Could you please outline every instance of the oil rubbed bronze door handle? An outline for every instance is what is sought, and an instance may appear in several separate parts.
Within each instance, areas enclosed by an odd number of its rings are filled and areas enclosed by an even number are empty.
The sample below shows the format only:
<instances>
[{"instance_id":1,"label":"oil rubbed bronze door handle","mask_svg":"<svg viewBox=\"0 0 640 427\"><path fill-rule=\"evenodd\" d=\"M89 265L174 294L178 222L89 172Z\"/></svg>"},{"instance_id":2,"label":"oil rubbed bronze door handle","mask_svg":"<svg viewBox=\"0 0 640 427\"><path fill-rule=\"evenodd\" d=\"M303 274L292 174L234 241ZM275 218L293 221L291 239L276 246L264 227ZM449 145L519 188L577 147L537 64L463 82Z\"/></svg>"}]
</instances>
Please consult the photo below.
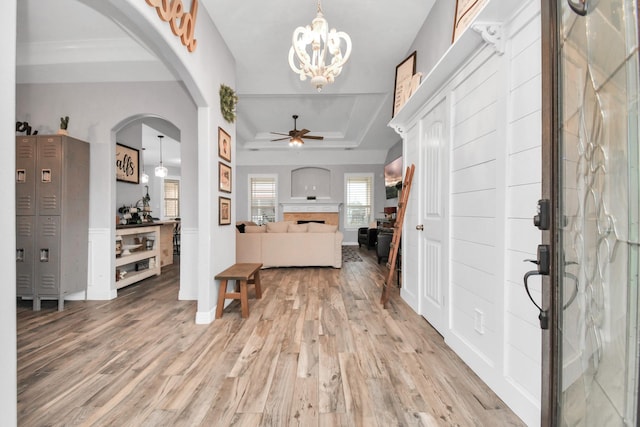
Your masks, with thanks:
<instances>
[{"instance_id":1,"label":"oil rubbed bronze door handle","mask_svg":"<svg viewBox=\"0 0 640 427\"><path fill-rule=\"evenodd\" d=\"M588 0L567 0L569 7L577 14L581 16L585 16L588 12L588 6L587 4Z\"/></svg>"}]
</instances>

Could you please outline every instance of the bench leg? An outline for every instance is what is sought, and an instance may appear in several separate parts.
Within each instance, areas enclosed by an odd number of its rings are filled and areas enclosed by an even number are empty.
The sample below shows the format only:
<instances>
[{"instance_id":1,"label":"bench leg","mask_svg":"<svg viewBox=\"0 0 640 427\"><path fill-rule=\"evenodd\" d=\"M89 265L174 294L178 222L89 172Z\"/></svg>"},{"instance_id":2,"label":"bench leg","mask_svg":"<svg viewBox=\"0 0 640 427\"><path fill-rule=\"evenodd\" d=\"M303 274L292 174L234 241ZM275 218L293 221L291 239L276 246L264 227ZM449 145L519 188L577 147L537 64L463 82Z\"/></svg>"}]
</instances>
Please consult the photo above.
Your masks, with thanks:
<instances>
[{"instance_id":1,"label":"bench leg","mask_svg":"<svg viewBox=\"0 0 640 427\"><path fill-rule=\"evenodd\" d=\"M240 283L240 288L241 310L241 314L242 318L247 318L249 315L248 299L247 290L247 281L245 280L241 280Z\"/></svg>"},{"instance_id":2,"label":"bench leg","mask_svg":"<svg viewBox=\"0 0 640 427\"><path fill-rule=\"evenodd\" d=\"M216 319L218 319L222 317L227 287L227 279L224 279L220 281L219 293L218 296L218 301L216 309Z\"/></svg>"},{"instance_id":3,"label":"bench leg","mask_svg":"<svg viewBox=\"0 0 640 427\"><path fill-rule=\"evenodd\" d=\"M254 280L254 285L256 294L256 298L259 299L262 297L261 285L260 281L259 270L255 272L253 282Z\"/></svg>"}]
</instances>

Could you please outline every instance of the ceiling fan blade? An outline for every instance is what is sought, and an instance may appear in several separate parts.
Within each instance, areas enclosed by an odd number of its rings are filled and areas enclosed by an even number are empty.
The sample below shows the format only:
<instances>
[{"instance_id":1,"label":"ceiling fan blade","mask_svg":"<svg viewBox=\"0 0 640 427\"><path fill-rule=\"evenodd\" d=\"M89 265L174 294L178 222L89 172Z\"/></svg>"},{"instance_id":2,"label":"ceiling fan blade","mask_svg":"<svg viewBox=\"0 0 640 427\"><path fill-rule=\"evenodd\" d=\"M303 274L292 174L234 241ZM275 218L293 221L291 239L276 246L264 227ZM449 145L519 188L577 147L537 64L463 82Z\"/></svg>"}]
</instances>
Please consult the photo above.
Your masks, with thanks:
<instances>
[{"instance_id":1,"label":"ceiling fan blade","mask_svg":"<svg viewBox=\"0 0 640 427\"><path fill-rule=\"evenodd\" d=\"M271 132L270 132L271 134L280 135L286 136L290 136L289 133L272 132Z\"/></svg>"},{"instance_id":2,"label":"ceiling fan blade","mask_svg":"<svg viewBox=\"0 0 640 427\"><path fill-rule=\"evenodd\" d=\"M306 135L307 136L302 136L302 138L307 139L322 140L325 138L322 136Z\"/></svg>"},{"instance_id":3,"label":"ceiling fan blade","mask_svg":"<svg viewBox=\"0 0 640 427\"><path fill-rule=\"evenodd\" d=\"M278 141L287 140L291 138L287 136L287 137L284 138L272 139L271 142Z\"/></svg>"},{"instance_id":4,"label":"ceiling fan blade","mask_svg":"<svg viewBox=\"0 0 640 427\"><path fill-rule=\"evenodd\" d=\"M311 132L307 129L303 129L299 131L298 132L297 136L300 136L298 137L305 135L305 134Z\"/></svg>"}]
</instances>

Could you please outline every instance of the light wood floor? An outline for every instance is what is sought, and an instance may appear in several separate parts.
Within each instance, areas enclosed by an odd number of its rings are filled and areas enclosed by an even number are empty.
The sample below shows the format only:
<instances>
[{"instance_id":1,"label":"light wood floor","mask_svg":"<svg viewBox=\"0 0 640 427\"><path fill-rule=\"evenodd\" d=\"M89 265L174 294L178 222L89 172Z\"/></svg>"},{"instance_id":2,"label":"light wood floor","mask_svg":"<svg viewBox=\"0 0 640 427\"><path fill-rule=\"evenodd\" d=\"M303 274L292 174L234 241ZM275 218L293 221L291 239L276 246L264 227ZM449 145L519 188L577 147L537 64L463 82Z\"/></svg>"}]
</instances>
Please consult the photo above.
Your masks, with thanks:
<instances>
[{"instance_id":1,"label":"light wood floor","mask_svg":"<svg viewBox=\"0 0 640 427\"><path fill-rule=\"evenodd\" d=\"M194 301L178 301L178 267L165 268L162 275L123 289L114 301L72 301L65 304L65 312L56 312L56 303L43 301L43 311L31 312L31 303L18 301L18 418L20 426L63 426L86 425L143 426L499 426L523 424L451 350L429 324L401 301L395 288L387 311L378 305L385 268L377 264L372 251L360 250L363 262L345 262L342 269L322 268L269 269L261 271L263 299L250 299L250 318L241 321L237 302L226 308L223 317L209 325L194 325L196 306Z\"/></svg>"}]
</instances>

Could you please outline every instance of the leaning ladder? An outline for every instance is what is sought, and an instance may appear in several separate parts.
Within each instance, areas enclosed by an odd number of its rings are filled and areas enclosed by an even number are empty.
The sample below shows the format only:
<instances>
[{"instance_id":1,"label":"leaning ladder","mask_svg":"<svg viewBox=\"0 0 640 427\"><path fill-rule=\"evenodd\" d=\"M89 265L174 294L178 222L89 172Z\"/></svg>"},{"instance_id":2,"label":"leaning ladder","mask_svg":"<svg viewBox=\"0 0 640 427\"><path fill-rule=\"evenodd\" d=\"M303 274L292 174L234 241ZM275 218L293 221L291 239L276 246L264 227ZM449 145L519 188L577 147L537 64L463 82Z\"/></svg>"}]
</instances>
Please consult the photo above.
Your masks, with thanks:
<instances>
[{"instance_id":1,"label":"leaning ladder","mask_svg":"<svg viewBox=\"0 0 640 427\"><path fill-rule=\"evenodd\" d=\"M382 307L386 309L386 305L390 297L390 292L389 288L392 282L396 264L397 256L399 248L404 218L415 169L415 165L413 164L409 167L407 167L404 179L402 190L398 204L398 211L396 220L394 224L394 230L389 253L387 267L388 265L389 270L387 278L383 285L381 301Z\"/></svg>"}]
</instances>

